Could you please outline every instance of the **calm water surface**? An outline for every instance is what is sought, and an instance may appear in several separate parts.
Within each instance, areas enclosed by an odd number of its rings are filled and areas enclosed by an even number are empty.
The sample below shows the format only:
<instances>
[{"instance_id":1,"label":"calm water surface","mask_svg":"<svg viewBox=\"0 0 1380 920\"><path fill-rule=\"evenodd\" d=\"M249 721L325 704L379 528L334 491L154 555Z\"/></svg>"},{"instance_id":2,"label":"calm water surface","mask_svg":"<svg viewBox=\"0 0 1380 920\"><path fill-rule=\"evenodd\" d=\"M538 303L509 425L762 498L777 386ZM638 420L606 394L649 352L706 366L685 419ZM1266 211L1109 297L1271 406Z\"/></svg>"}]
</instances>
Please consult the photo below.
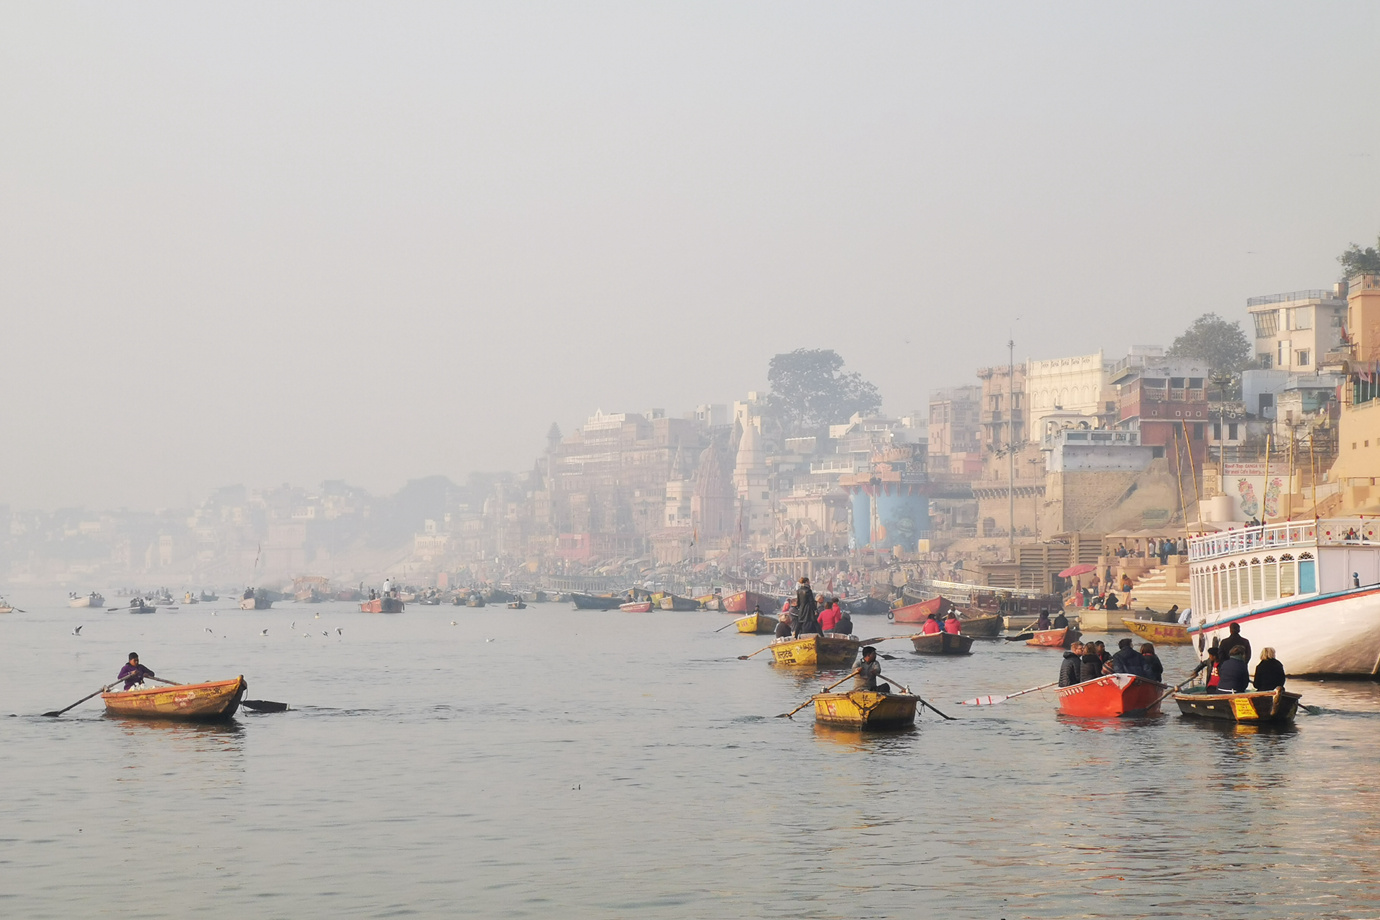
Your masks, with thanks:
<instances>
[{"instance_id":1,"label":"calm water surface","mask_svg":"<svg viewBox=\"0 0 1380 920\"><path fill-rule=\"evenodd\" d=\"M292 605L251 613L209 603L146 616L67 609L59 597L13 596L26 612L0 616L0 779L0 917L592 917L1355 918L1380 916L1380 802L1374 765L1380 733L1380 692L1371 684L1299 683L1307 704L1324 708L1287 731L1255 731L1166 716L1106 722L1060 719L1050 692L975 711L953 701L982 693L1005 694L1056 678L1058 652L982 640L968 659L921 659L892 642L884 669L960 721L927 715L913 732L865 737L816 728L808 707L793 720L775 719L825 683L734 656L765 646L766 638L711 631L730 619L718 613L576 613L567 605L535 605L527 610L410 607L402 616L363 615L350 604ZM161 676L188 681L246 675L252 698L288 701L294 712L243 715L227 728L109 720L96 699L53 721L35 714L65 706L110 680L132 649ZM1179 678L1195 662L1191 650L1163 648L1168 676ZM898 632L881 617L858 618L860 636Z\"/></svg>"}]
</instances>

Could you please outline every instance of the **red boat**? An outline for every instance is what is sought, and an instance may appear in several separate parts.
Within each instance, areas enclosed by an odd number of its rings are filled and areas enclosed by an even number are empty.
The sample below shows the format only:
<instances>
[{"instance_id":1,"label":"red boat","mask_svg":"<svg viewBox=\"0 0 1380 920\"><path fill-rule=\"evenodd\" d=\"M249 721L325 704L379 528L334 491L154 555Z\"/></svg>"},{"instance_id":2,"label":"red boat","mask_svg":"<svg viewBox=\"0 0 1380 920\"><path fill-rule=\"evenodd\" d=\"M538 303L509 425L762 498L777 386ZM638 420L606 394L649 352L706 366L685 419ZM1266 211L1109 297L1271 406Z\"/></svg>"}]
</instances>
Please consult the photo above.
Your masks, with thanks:
<instances>
[{"instance_id":1,"label":"red boat","mask_svg":"<svg viewBox=\"0 0 1380 920\"><path fill-rule=\"evenodd\" d=\"M953 604L941 595L926 601L897 608L889 612L889 618L898 623L923 623L930 613L934 613L937 618L941 618L954 608Z\"/></svg>"},{"instance_id":2,"label":"red boat","mask_svg":"<svg viewBox=\"0 0 1380 920\"><path fill-rule=\"evenodd\" d=\"M648 600L624 603L619 606L620 611L629 612L646 613L652 611L652 602Z\"/></svg>"},{"instance_id":3,"label":"red boat","mask_svg":"<svg viewBox=\"0 0 1380 920\"><path fill-rule=\"evenodd\" d=\"M1032 638L1025 643L1030 646L1036 646L1058 648L1067 648L1081 635L1080 631L1072 627L1037 631L1033 632Z\"/></svg>"},{"instance_id":4,"label":"red boat","mask_svg":"<svg viewBox=\"0 0 1380 920\"><path fill-rule=\"evenodd\" d=\"M400 598L386 596L363 601L360 605L362 613L399 613L404 610L405 604Z\"/></svg>"},{"instance_id":5,"label":"red boat","mask_svg":"<svg viewBox=\"0 0 1380 920\"><path fill-rule=\"evenodd\" d=\"M751 591L742 591L722 598L722 610L729 613L742 614L752 613L755 607L759 607L765 613L773 612L778 606L778 601L770 596Z\"/></svg>"},{"instance_id":6,"label":"red boat","mask_svg":"<svg viewBox=\"0 0 1380 920\"><path fill-rule=\"evenodd\" d=\"M1163 694L1170 689L1167 685L1134 675L1119 672L1059 689L1060 712L1070 716L1095 718L1116 717L1128 714L1158 714Z\"/></svg>"}]
</instances>

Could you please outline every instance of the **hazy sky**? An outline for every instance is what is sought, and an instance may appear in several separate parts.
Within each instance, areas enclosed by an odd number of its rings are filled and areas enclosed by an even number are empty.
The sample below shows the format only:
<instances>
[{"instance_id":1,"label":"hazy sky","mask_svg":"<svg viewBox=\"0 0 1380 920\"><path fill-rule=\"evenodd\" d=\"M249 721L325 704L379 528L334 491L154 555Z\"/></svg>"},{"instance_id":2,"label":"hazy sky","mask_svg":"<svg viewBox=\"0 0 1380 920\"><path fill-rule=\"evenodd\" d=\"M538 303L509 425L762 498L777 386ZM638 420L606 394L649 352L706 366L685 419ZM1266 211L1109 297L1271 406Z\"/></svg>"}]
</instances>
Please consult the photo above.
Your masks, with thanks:
<instances>
[{"instance_id":1,"label":"hazy sky","mask_svg":"<svg viewBox=\"0 0 1380 920\"><path fill-rule=\"evenodd\" d=\"M1205 310L1244 319L1246 296L1331 285L1339 251L1380 234L1380 4L1359 3L788 3L0 3L0 289L6 337L0 405L0 500L18 507L178 505L221 485L313 484L336 477L385 493L417 476L530 466L553 420L568 432L594 412L663 407L674 414L763 388L770 356L799 347L832 347L882 390L889 412L924 406L931 388L973 382L976 366L1004 362L1009 329L1020 360L1166 343Z\"/></svg>"}]
</instances>

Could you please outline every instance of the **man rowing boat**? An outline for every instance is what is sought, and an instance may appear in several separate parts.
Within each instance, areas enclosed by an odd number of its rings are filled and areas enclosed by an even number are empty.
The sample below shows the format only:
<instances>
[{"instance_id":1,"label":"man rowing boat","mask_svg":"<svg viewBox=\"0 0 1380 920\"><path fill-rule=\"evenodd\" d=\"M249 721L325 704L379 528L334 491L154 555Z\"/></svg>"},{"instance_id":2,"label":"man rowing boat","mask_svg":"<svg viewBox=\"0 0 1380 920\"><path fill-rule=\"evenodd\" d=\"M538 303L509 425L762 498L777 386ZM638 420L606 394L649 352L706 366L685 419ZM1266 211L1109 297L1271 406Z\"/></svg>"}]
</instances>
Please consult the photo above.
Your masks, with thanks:
<instances>
[{"instance_id":1,"label":"man rowing boat","mask_svg":"<svg viewBox=\"0 0 1380 920\"><path fill-rule=\"evenodd\" d=\"M142 683L145 677L154 677L154 672L141 664L137 652L130 652L127 664L123 666L118 675L116 680L124 680L124 690L128 691L138 684Z\"/></svg>"},{"instance_id":2,"label":"man rowing boat","mask_svg":"<svg viewBox=\"0 0 1380 920\"><path fill-rule=\"evenodd\" d=\"M855 684L854 689L885 694L889 694L890 690L889 684L883 683L879 684L878 679L880 675L880 664L877 660L875 647L867 646L862 649L862 659L856 671Z\"/></svg>"}]
</instances>

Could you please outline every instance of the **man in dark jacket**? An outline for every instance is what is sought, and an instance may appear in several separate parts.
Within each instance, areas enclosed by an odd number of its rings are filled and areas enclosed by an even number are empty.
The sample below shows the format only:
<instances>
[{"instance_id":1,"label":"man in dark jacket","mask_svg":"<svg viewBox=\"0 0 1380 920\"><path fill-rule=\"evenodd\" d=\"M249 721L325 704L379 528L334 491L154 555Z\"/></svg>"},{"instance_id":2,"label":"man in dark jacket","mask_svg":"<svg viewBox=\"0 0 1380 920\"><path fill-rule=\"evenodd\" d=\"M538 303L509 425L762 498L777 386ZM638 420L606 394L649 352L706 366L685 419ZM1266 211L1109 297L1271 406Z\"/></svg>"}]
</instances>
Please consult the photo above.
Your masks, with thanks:
<instances>
[{"instance_id":1,"label":"man in dark jacket","mask_svg":"<svg viewBox=\"0 0 1380 920\"><path fill-rule=\"evenodd\" d=\"M1064 652L1063 659L1060 669L1058 686L1063 687L1071 686L1081 682L1081 660L1084 649L1082 642L1073 642L1069 650Z\"/></svg>"},{"instance_id":2,"label":"man in dark jacket","mask_svg":"<svg viewBox=\"0 0 1380 920\"><path fill-rule=\"evenodd\" d=\"M1240 624L1234 622L1229 625L1229 636L1219 644L1219 656L1223 664L1229 659L1233 650L1239 647L1245 650L1245 659L1249 661L1251 654L1251 647L1249 641L1241 636Z\"/></svg>"},{"instance_id":3,"label":"man in dark jacket","mask_svg":"<svg viewBox=\"0 0 1380 920\"><path fill-rule=\"evenodd\" d=\"M1232 648L1230 654L1219 666L1219 675L1218 692L1227 693L1237 693L1246 692L1249 686L1249 672L1247 664L1247 650L1240 646Z\"/></svg>"},{"instance_id":4,"label":"man in dark jacket","mask_svg":"<svg viewBox=\"0 0 1380 920\"><path fill-rule=\"evenodd\" d=\"M1126 673L1142 677L1148 677L1146 664L1143 656L1134 647L1133 639L1126 637L1120 640L1118 652L1112 655L1113 673Z\"/></svg>"},{"instance_id":5,"label":"man in dark jacket","mask_svg":"<svg viewBox=\"0 0 1380 920\"><path fill-rule=\"evenodd\" d=\"M1083 652L1080 662L1080 682L1091 680L1102 676L1102 660L1097 653L1095 645L1087 642L1083 647Z\"/></svg>"},{"instance_id":6,"label":"man in dark jacket","mask_svg":"<svg viewBox=\"0 0 1380 920\"><path fill-rule=\"evenodd\" d=\"M817 602L807 577L801 577L797 591L795 608L796 612L796 624L795 637L799 638L801 634L813 632L822 635L823 631L820 626L817 615Z\"/></svg>"}]
</instances>

